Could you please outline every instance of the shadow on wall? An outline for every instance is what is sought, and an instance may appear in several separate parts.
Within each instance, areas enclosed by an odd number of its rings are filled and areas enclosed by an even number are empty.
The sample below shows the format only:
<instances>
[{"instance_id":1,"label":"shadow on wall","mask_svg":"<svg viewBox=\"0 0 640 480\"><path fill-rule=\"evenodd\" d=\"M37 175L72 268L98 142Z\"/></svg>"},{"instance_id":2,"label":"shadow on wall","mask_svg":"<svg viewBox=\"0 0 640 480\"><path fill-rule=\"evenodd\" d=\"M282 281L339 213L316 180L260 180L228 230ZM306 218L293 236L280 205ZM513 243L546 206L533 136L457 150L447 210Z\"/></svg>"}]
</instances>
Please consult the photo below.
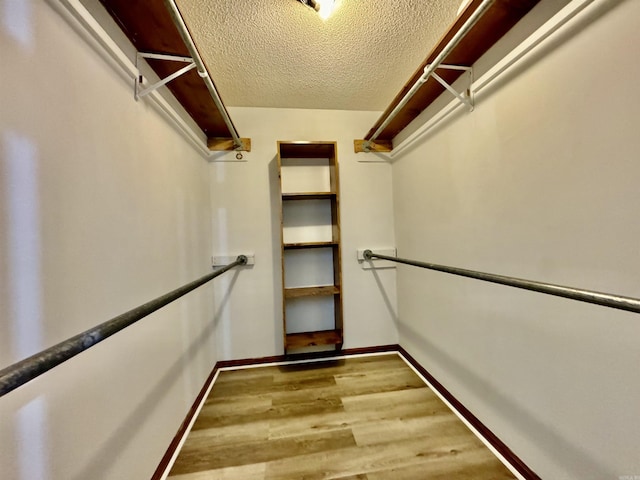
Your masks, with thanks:
<instances>
[{"instance_id":1,"label":"shadow on wall","mask_svg":"<svg viewBox=\"0 0 640 480\"><path fill-rule=\"evenodd\" d=\"M370 270L374 278L379 289L387 310L390 316L394 323L398 326L399 320L396 310L394 308L393 303L389 297L380 277L376 269L374 268Z\"/></svg>"},{"instance_id":2,"label":"shadow on wall","mask_svg":"<svg viewBox=\"0 0 640 480\"><path fill-rule=\"evenodd\" d=\"M559 30L546 41L526 55L512 67L506 70L497 77L481 88L483 99L489 97L514 80L556 50L564 46L573 38L600 19L624 3L636 0L609 0L596 2L584 9L584 13L579 13L575 21L569 20L566 27ZM475 75L480 76L486 72L476 70ZM497 63L500 59L496 59L493 63ZM486 67L487 71L493 64Z\"/></svg>"},{"instance_id":3,"label":"shadow on wall","mask_svg":"<svg viewBox=\"0 0 640 480\"><path fill-rule=\"evenodd\" d=\"M481 378L457 360L424 337L421 333L402 323L398 323L398 327L401 337L410 338L413 346L423 352L427 352L430 357L471 390L475 392L481 392L486 403L497 406L503 417L512 424L519 426L519 430L531 437L531 432L537 432L536 438L544 440L544 444L538 443L539 448L544 451L546 457L555 459L554 463L568 465L579 465L581 470L592 472L592 478L613 478L612 474L601 465L595 462L588 453L568 441L510 399L494 389ZM445 388L447 388L446 379L438 378ZM473 406L466 405L473 414ZM411 355L415 354L409 351Z\"/></svg>"},{"instance_id":4,"label":"shadow on wall","mask_svg":"<svg viewBox=\"0 0 640 480\"><path fill-rule=\"evenodd\" d=\"M280 245L281 243L281 220L280 216L281 204L280 180L277 155L269 163L269 185L271 220L271 241L273 281L272 280L274 300L274 340L276 348L275 352L284 352L283 312L282 307L282 269Z\"/></svg>"},{"instance_id":5,"label":"shadow on wall","mask_svg":"<svg viewBox=\"0 0 640 480\"><path fill-rule=\"evenodd\" d=\"M215 285L215 299L221 298L214 315L214 325L216 329L216 340L219 353L218 358L227 359L231 358L232 353L233 321L230 310L228 307L234 287L237 281L239 274L239 270L233 270L233 276L228 276L229 272L217 278L217 282Z\"/></svg>"},{"instance_id":6,"label":"shadow on wall","mask_svg":"<svg viewBox=\"0 0 640 480\"><path fill-rule=\"evenodd\" d=\"M137 406L123 421L111 437L105 440L100 449L93 457L88 459L84 468L74 476L72 480L78 480L106 478L111 467L117 463L117 459L130 447L137 434L150 420L166 392L172 390L172 386L184 376L185 365L190 365L201 349L207 347L213 341L216 328L215 322L210 322L194 342L190 344L182 355L178 358ZM160 462L163 452L159 452L156 464ZM171 438L167 438L166 447L171 442ZM180 426L179 424L175 426L176 433Z\"/></svg>"}]
</instances>

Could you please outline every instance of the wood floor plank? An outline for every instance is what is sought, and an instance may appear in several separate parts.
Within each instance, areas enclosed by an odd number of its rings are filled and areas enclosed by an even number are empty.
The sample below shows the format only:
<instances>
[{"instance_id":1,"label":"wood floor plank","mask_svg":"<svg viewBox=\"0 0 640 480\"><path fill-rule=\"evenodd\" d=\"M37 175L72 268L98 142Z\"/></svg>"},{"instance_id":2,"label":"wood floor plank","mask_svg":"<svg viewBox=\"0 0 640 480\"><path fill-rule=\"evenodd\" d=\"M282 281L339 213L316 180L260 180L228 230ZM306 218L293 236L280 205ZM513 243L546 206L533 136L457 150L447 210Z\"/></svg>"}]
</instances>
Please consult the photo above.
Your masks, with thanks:
<instances>
[{"instance_id":1,"label":"wood floor plank","mask_svg":"<svg viewBox=\"0 0 640 480\"><path fill-rule=\"evenodd\" d=\"M353 374L356 376L335 376L335 385L317 386L312 389L272 391L271 395L273 400L274 404L290 402L306 401L311 398L329 397L338 395L342 398L346 397L385 392L394 391L401 389L420 388L426 388L423 382L409 370L409 371L390 373L385 374L373 372L369 380L362 379L362 374Z\"/></svg>"},{"instance_id":2,"label":"wood floor plank","mask_svg":"<svg viewBox=\"0 0 640 480\"><path fill-rule=\"evenodd\" d=\"M450 409L427 387L399 390L352 396L343 396L342 401L345 411L352 412L356 415L368 415L380 420L397 417L409 417L430 415L444 412L449 413Z\"/></svg>"},{"instance_id":3,"label":"wood floor plank","mask_svg":"<svg viewBox=\"0 0 640 480\"><path fill-rule=\"evenodd\" d=\"M451 479L498 480L514 478L508 470L395 353L386 355L360 357L285 366L272 366L221 372L170 472L170 480L265 479L307 480L318 479L353 480Z\"/></svg>"},{"instance_id":4,"label":"wood floor plank","mask_svg":"<svg viewBox=\"0 0 640 480\"><path fill-rule=\"evenodd\" d=\"M266 420L255 422L238 425L236 424L206 429L192 430L189 435L188 440L189 444L195 443L197 439L205 439L208 448L216 448L220 446L239 445L250 443L263 442L269 440L270 422Z\"/></svg>"},{"instance_id":5,"label":"wood floor plank","mask_svg":"<svg viewBox=\"0 0 640 480\"><path fill-rule=\"evenodd\" d=\"M515 478L511 472L495 458L489 458L485 451L479 450L461 452L453 462L444 461L439 464L434 464L427 466L421 463L368 473L368 480L423 480L427 478L431 480L476 480L480 479L487 480L511 480Z\"/></svg>"},{"instance_id":6,"label":"wood floor plank","mask_svg":"<svg viewBox=\"0 0 640 480\"><path fill-rule=\"evenodd\" d=\"M334 395L315 399L311 398L303 402L291 402L274 405L269 402L269 406L245 413L235 413L221 414L214 406L205 406L194 424L193 430L207 429L237 426L241 428L245 425L264 422L292 419L313 414L320 415L344 411L341 399Z\"/></svg>"},{"instance_id":7,"label":"wood floor plank","mask_svg":"<svg viewBox=\"0 0 640 480\"><path fill-rule=\"evenodd\" d=\"M350 396L414 388L424 388L425 384L422 381L414 372L407 368L396 368L388 370L371 372L370 374L364 372L336 375L335 378L336 383L341 389L343 396Z\"/></svg>"},{"instance_id":8,"label":"wood floor plank","mask_svg":"<svg viewBox=\"0 0 640 480\"><path fill-rule=\"evenodd\" d=\"M442 435L446 437L455 435L468 433L467 427L458 420L445 413L434 416L364 422L351 427L357 446L384 444L424 436L438 436Z\"/></svg>"},{"instance_id":9,"label":"wood floor plank","mask_svg":"<svg viewBox=\"0 0 640 480\"><path fill-rule=\"evenodd\" d=\"M342 429L297 436L266 441L255 441L231 445L216 445L216 442L208 437L202 437L187 440L171 470L171 474L182 474L249 464L269 462L284 458L292 459L300 455L326 452L332 450L355 446L355 440L350 430Z\"/></svg>"},{"instance_id":10,"label":"wood floor plank","mask_svg":"<svg viewBox=\"0 0 640 480\"><path fill-rule=\"evenodd\" d=\"M211 392L207 401L222 400L226 398L236 398L246 396L262 395L270 393L273 389L273 376L264 376L262 377L251 378L234 381L225 381L219 384L216 380L215 388Z\"/></svg>"},{"instance_id":11,"label":"wood floor plank","mask_svg":"<svg viewBox=\"0 0 640 480\"><path fill-rule=\"evenodd\" d=\"M271 422L269 432L269 439L280 439L287 438L319 432L327 432L339 431L350 427L349 420L349 415L343 410L338 411L317 413L296 417L292 417L280 419Z\"/></svg>"},{"instance_id":12,"label":"wood floor plank","mask_svg":"<svg viewBox=\"0 0 640 480\"><path fill-rule=\"evenodd\" d=\"M265 479L272 480L295 479L334 479L346 475L366 474L369 478L372 473L421 465L424 476L421 478L430 478L431 472L450 471L468 452L478 448L465 433L464 435L443 438L421 437L389 443L368 446L344 448L325 452L308 454L294 458L285 458L267 463ZM498 467L505 468L501 463Z\"/></svg>"},{"instance_id":13,"label":"wood floor plank","mask_svg":"<svg viewBox=\"0 0 640 480\"><path fill-rule=\"evenodd\" d=\"M271 424L269 438L282 438L303 433L309 433L319 431L330 431L345 428L354 428L370 422L377 423L385 420L429 416L439 413L450 415L450 410L427 388L378 393L360 396L343 397L344 409L329 411L309 411L307 415L287 418L282 417Z\"/></svg>"},{"instance_id":14,"label":"wood floor plank","mask_svg":"<svg viewBox=\"0 0 640 480\"><path fill-rule=\"evenodd\" d=\"M225 399L206 402L200 412L193 426L193 430L206 429L231 425L241 425L258 421L265 420L264 415L268 414L273 404L271 397L268 395L258 395L260 396L241 397L235 398L232 402Z\"/></svg>"},{"instance_id":15,"label":"wood floor plank","mask_svg":"<svg viewBox=\"0 0 640 480\"><path fill-rule=\"evenodd\" d=\"M266 466L265 462L258 464L253 464L209 470L186 474L174 475L170 477L173 480L264 480L265 476Z\"/></svg>"},{"instance_id":16,"label":"wood floor plank","mask_svg":"<svg viewBox=\"0 0 640 480\"><path fill-rule=\"evenodd\" d=\"M329 375L301 375L288 377L276 374L272 374L259 376L255 375L236 380L225 379L219 386L216 381L216 389L212 390L210 397L210 401L247 396L260 395L280 392L284 393L292 391L303 391L308 389L332 387L335 386L335 380L333 376Z\"/></svg>"}]
</instances>

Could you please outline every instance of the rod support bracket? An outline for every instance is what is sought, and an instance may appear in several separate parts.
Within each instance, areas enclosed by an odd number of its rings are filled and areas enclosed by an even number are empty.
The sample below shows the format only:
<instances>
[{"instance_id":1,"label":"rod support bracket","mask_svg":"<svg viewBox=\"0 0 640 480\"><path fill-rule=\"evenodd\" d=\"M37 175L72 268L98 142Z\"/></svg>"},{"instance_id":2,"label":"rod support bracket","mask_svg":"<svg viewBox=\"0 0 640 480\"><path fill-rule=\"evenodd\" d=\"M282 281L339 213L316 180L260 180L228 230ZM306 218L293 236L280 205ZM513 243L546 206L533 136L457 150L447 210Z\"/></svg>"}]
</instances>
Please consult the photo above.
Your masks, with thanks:
<instances>
[{"instance_id":1,"label":"rod support bracket","mask_svg":"<svg viewBox=\"0 0 640 480\"><path fill-rule=\"evenodd\" d=\"M363 256L365 260L372 260L372 254L373 252L369 249L368 249L363 252Z\"/></svg>"},{"instance_id":2,"label":"rod support bracket","mask_svg":"<svg viewBox=\"0 0 640 480\"><path fill-rule=\"evenodd\" d=\"M429 72L431 65L427 65L424 70L424 75L419 79L422 83L427 82L429 78L433 78L458 99L462 104L466 105L470 112L474 110L474 100L471 89L473 81L473 68L468 66L439 64L436 69L442 69L462 71L467 73L466 77L467 81L465 88L463 92L458 92L448 83L434 71Z\"/></svg>"},{"instance_id":3,"label":"rod support bracket","mask_svg":"<svg viewBox=\"0 0 640 480\"><path fill-rule=\"evenodd\" d=\"M239 255L236 260L236 261L240 262L241 265L246 265L248 261L248 257L245 255Z\"/></svg>"},{"instance_id":4,"label":"rod support bracket","mask_svg":"<svg viewBox=\"0 0 640 480\"><path fill-rule=\"evenodd\" d=\"M149 94L173 80L193 69L196 68L196 64L192 58L174 55L142 52L136 52L136 67L138 71L135 81L135 99L138 100ZM161 80L145 88L143 88L144 77L141 72L138 64L140 59L148 59L186 63L187 65Z\"/></svg>"},{"instance_id":5,"label":"rod support bracket","mask_svg":"<svg viewBox=\"0 0 640 480\"><path fill-rule=\"evenodd\" d=\"M384 153L391 152L393 148L392 141L390 140L363 140L356 139L354 142L354 153L363 153L380 152Z\"/></svg>"}]
</instances>

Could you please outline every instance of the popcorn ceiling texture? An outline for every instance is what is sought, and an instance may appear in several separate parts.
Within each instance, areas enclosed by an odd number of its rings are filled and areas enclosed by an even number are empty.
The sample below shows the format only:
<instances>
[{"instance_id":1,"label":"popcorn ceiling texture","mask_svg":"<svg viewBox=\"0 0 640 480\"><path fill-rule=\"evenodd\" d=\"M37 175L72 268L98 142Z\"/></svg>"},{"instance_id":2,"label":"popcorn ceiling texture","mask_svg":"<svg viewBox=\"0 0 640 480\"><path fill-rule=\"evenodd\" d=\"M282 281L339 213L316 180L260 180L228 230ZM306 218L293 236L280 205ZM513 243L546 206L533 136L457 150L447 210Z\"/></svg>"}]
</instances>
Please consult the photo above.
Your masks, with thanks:
<instances>
[{"instance_id":1,"label":"popcorn ceiling texture","mask_svg":"<svg viewBox=\"0 0 640 480\"><path fill-rule=\"evenodd\" d=\"M178 6L226 106L237 106L380 111L385 109L454 20L461 0L340 0L332 17L324 21L311 9L295 0L177 0Z\"/></svg>"}]
</instances>

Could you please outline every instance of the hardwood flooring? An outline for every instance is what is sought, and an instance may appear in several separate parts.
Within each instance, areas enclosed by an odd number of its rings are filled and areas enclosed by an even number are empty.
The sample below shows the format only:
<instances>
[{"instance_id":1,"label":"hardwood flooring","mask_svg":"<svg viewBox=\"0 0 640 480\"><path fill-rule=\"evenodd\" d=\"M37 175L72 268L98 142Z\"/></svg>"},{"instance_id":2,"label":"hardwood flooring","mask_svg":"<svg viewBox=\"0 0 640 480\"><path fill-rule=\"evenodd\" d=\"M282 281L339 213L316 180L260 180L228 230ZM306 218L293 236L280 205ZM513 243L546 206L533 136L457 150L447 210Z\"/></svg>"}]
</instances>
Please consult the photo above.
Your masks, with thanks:
<instances>
[{"instance_id":1,"label":"hardwood flooring","mask_svg":"<svg viewBox=\"0 0 640 480\"><path fill-rule=\"evenodd\" d=\"M449 409L396 354L389 354L284 366L273 366L221 372L170 472L170 480L216 480L336 479L343 480L484 479L499 480L516 478Z\"/></svg>"}]
</instances>

